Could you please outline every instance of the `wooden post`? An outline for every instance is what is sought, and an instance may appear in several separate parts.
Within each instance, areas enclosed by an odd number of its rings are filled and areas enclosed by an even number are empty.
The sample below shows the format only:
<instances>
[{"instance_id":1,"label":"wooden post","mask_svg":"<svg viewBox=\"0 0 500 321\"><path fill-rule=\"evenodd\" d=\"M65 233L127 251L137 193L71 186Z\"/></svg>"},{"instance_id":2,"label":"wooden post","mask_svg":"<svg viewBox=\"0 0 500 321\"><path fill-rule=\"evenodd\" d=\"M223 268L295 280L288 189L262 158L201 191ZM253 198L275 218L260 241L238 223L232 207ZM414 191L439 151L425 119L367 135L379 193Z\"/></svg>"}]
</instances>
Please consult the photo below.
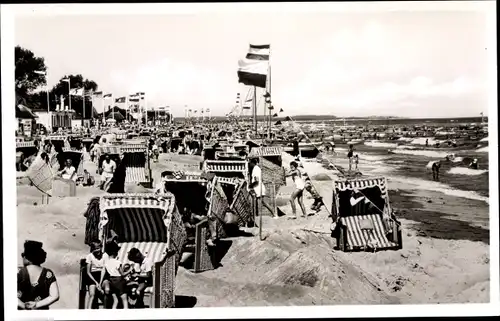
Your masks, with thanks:
<instances>
[{"instance_id":1,"label":"wooden post","mask_svg":"<svg viewBox=\"0 0 500 321\"><path fill-rule=\"evenodd\" d=\"M273 194L272 192L273 198L273 215L276 216L278 215L277 210L276 193L276 188L275 183L272 183L272 190Z\"/></svg>"}]
</instances>

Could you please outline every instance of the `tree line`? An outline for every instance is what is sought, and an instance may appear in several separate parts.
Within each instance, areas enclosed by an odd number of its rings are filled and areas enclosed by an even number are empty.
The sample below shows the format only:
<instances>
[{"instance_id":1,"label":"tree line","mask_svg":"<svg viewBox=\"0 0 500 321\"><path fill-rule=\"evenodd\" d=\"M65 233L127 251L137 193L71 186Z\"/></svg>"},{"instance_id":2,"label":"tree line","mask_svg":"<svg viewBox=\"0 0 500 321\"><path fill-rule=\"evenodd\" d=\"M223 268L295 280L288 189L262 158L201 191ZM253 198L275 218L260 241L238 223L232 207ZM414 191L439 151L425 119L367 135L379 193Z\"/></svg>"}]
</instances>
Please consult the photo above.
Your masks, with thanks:
<instances>
[{"instance_id":1,"label":"tree line","mask_svg":"<svg viewBox=\"0 0 500 321\"><path fill-rule=\"evenodd\" d=\"M47 110L47 91L43 87L47 85L47 68L44 58L36 56L31 50L16 46L15 49L15 85L16 105L21 104L31 108ZM71 89L84 88L85 91L91 91L96 92L98 89L98 85L95 81L84 78L82 74L69 74L61 78L49 91L49 100L50 110L54 111L57 104L61 104L60 97L64 96L64 105L69 107L69 84L62 79L70 79ZM79 96L71 95L71 107L78 114L83 116L85 113L85 118L90 118L92 112L97 115L96 110L92 111L92 103L90 97L85 97L85 106L83 106L83 97Z\"/></svg>"}]
</instances>

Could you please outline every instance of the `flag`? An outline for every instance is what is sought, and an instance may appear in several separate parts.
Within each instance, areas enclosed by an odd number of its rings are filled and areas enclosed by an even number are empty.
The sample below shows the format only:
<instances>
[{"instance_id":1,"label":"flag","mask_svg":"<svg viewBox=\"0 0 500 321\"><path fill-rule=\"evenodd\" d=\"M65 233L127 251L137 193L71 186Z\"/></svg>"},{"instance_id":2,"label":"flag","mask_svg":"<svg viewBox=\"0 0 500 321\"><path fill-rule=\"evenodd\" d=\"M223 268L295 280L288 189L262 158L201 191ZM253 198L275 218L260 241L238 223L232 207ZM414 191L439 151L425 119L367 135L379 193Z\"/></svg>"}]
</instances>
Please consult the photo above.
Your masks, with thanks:
<instances>
[{"instance_id":1,"label":"flag","mask_svg":"<svg viewBox=\"0 0 500 321\"><path fill-rule=\"evenodd\" d=\"M268 70L268 63L265 61L253 60L239 60L238 76L239 82L249 86L255 86L263 88L267 87L266 86L266 82Z\"/></svg>"},{"instance_id":2,"label":"flag","mask_svg":"<svg viewBox=\"0 0 500 321\"><path fill-rule=\"evenodd\" d=\"M115 99L115 103L125 103L126 99L126 97L122 97Z\"/></svg>"},{"instance_id":3,"label":"flag","mask_svg":"<svg viewBox=\"0 0 500 321\"><path fill-rule=\"evenodd\" d=\"M132 102L138 102L141 100L138 98L129 98L129 101Z\"/></svg>"},{"instance_id":4,"label":"flag","mask_svg":"<svg viewBox=\"0 0 500 321\"><path fill-rule=\"evenodd\" d=\"M292 119L288 116L286 116L285 119L285 121L292 121Z\"/></svg>"},{"instance_id":5,"label":"flag","mask_svg":"<svg viewBox=\"0 0 500 321\"><path fill-rule=\"evenodd\" d=\"M62 79L61 80L61 81L68 82L69 84L70 80L69 78L64 78Z\"/></svg>"},{"instance_id":6,"label":"flag","mask_svg":"<svg viewBox=\"0 0 500 321\"><path fill-rule=\"evenodd\" d=\"M239 63L238 73L239 83L251 86L255 86L263 88L266 88L266 82L269 66L270 45L250 45L249 51L245 59L240 60Z\"/></svg>"},{"instance_id":7,"label":"flag","mask_svg":"<svg viewBox=\"0 0 500 321\"><path fill-rule=\"evenodd\" d=\"M103 98L111 98L112 96L112 94L107 94L103 95Z\"/></svg>"},{"instance_id":8,"label":"flag","mask_svg":"<svg viewBox=\"0 0 500 321\"><path fill-rule=\"evenodd\" d=\"M82 88L78 88L80 89L71 89L69 93L71 94L69 95L78 96L83 96L84 92L84 89Z\"/></svg>"},{"instance_id":9,"label":"flag","mask_svg":"<svg viewBox=\"0 0 500 321\"><path fill-rule=\"evenodd\" d=\"M268 108L270 110L274 110L274 108L271 104Z\"/></svg>"},{"instance_id":10,"label":"flag","mask_svg":"<svg viewBox=\"0 0 500 321\"><path fill-rule=\"evenodd\" d=\"M274 124L276 125L280 125L283 123L279 120Z\"/></svg>"},{"instance_id":11,"label":"flag","mask_svg":"<svg viewBox=\"0 0 500 321\"><path fill-rule=\"evenodd\" d=\"M269 60L270 52L270 45L250 45L249 51L245 59L262 60L267 61Z\"/></svg>"},{"instance_id":12,"label":"flag","mask_svg":"<svg viewBox=\"0 0 500 321\"><path fill-rule=\"evenodd\" d=\"M242 108L246 110L252 109L251 108L251 106L243 106Z\"/></svg>"},{"instance_id":13,"label":"flag","mask_svg":"<svg viewBox=\"0 0 500 321\"><path fill-rule=\"evenodd\" d=\"M89 90L84 90L83 96L84 95L86 97L91 97L93 93L93 90L91 89Z\"/></svg>"},{"instance_id":14,"label":"flag","mask_svg":"<svg viewBox=\"0 0 500 321\"><path fill-rule=\"evenodd\" d=\"M284 109L280 108L280 113L284 111L282 110Z\"/></svg>"},{"instance_id":15,"label":"flag","mask_svg":"<svg viewBox=\"0 0 500 321\"><path fill-rule=\"evenodd\" d=\"M101 91L97 91L99 92L94 92L93 95L96 96L102 96L103 92Z\"/></svg>"},{"instance_id":16,"label":"flag","mask_svg":"<svg viewBox=\"0 0 500 321\"><path fill-rule=\"evenodd\" d=\"M136 95L140 96L144 96L145 94L145 92L137 92Z\"/></svg>"},{"instance_id":17,"label":"flag","mask_svg":"<svg viewBox=\"0 0 500 321\"><path fill-rule=\"evenodd\" d=\"M139 94L137 93L135 94L130 94L129 97L139 97Z\"/></svg>"}]
</instances>

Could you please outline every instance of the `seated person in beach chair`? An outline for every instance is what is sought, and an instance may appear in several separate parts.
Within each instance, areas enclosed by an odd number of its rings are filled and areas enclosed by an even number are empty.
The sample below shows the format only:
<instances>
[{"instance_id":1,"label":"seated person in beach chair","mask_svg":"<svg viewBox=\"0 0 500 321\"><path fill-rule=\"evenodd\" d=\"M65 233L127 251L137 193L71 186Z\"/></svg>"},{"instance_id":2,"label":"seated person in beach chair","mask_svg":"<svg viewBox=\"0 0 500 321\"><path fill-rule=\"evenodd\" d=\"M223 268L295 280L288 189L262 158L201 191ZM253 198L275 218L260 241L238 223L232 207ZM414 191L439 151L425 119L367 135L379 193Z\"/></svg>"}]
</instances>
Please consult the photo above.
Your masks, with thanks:
<instances>
[{"instance_id":1,"label":"seated person in beach chair","mask_svg":"<svg viewBox=\"0 0 500 321\"><path fill-rule=\"evenodd\" d=\"M89 172L85 169L84 168L83 181L83 186L93 186L95 184L95 180L93 176L91 176Z\"/></svg>"},{"instance_id":2,"label":"seated person in beach chair","mask_svg":"<svg viewBox=\"0 0 500 321\"><path fill-rule=\"evenodd\" d=\"M72 160L71 159L67 159L65 165L57 174L57 175L63 179L70 180L75 180L75 182L77 177L75 168L72 164Z\"/></svg>"},{"instance_id":3,"label":"seated person in beach chair","mask_svg":"<svg viewBox=\"0 0 500 321\"><path fill-rule=\"evenodd\" d=\"M128 254L128 260L135 263L134 271L137 275L137 279L138 285L135 293L137 297L138 301L142 303L145 289L153 284L152 275L153 262L148 258L140 252L140 250L136 248L132 248Z\"/></svg>"},{"instance_id":4,"label":"seated person in beach chair","mask_svg":"<svg viewBox=\"0 0 500 321\"><path fill-rule=\"evenodd\" d=\"M217 239L216 220L213 218L196 214L186 207L185 206L183 213L183 222L186 229L188 233L192 236L195 232L196 225L207 217L208 219L208 228L210 237L207 241L207 245L214 246Z\"/></svg>"}]
</instances>

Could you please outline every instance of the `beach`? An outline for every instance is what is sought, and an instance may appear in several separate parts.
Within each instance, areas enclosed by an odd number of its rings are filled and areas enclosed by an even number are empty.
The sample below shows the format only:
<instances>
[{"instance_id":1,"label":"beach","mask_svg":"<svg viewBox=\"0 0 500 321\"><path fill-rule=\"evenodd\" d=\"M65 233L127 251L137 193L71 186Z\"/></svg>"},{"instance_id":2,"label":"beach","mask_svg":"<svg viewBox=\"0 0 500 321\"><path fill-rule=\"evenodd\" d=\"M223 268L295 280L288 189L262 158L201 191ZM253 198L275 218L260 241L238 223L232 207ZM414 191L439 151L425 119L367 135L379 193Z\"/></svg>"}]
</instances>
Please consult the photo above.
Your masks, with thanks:
<instances>
[{"instance_id":1,"label":"beach","mask_svg":"<svg viewBox=\"0 0 500 321\"><path fill-rule=\"evenodd\" d=\"M443 170L441 182L432 182L432 175L425 171L425 165L432 157L417 155L388 154L388 147L357 145L360 161L359 167L364 176L384 176L388 179L390 201L403 225L403 249L396 251L349 253L333 250L336 241L330 235L331 220L328 215L331 209L333 180L339 177L316 159L303 160L304 166L327 206L315 215L297 219L263 217L263 241L259 239L258 228L246 228L254 235L223 240L229 247L217 269L195 274L181 267L177 275L175 294L179 307L317 305L356 304L489 303L489 216L488 193L483 183L475 183L470 179L484 182L485 177L458 175ZM45 266L53 270L59 282L61 296L53 309L73 309L78 307L79 261L90 251L84 243L85 221L83 214L91 197L103 194L97 187L77 187L77 196L61 199L51 198L49 205L41 205L39 193L22 178L18 178L17 191L18 265L24 240L31 239L42 241L48 256ZM168 169L198 170L201 157L169 154L161 154L159 163L151 163L154 180L158 182L161 171ZM287 185L278 190L277 205L286 216L292 214L288 200L293 188L292 182L288 178ZM326 155L338 165L347 168L346 152L340 147L335 155ZM143 187L129 186L127 192L147 192ZM483 169L487 169L487 153L483 153L480 162ZM95 165L86 160L84 167L95 174ZM292 157L284 153L283 164L287 167ZM313 200L306 196L304 200L307 209Z\"/></svg>"}]
</instances>

